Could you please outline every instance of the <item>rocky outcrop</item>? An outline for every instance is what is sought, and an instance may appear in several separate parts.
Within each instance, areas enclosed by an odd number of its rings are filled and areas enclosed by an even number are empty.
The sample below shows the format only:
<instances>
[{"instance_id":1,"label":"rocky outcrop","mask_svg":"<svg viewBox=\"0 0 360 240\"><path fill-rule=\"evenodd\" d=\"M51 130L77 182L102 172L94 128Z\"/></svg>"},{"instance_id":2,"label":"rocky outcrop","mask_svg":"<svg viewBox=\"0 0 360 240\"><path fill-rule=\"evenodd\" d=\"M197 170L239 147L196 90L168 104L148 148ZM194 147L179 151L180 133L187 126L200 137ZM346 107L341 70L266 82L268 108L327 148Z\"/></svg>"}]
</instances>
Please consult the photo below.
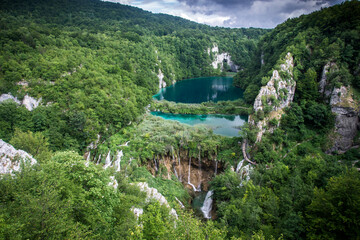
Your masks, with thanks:
<instances>
[{"instance_id":1,"label":"rocky outcrop","mask_svg":"<svg viewBox=\"0 0 360 240\"><path fill-rule=\"evenodd\" d=\"M261 141L262 136L265 132L267 128L271 133L276 126L269 126L269 121L273 119L280 120L283 113L283 109L291 104L293 100L295 92L296 84L293 78L293 68L294 66L292 54L288 53L287 54L282 65L281 63L279 70L274 70L272 76L265 87L264 85L260 90L256 98L254 104L254 114L249 116L249 123L257 126L259 130L257 137L257 142Z\"/></svg>"},{"instance_id":2,"label":"rocky outcrop","mask_svg":"<svg viewBox=\"0 0 360 240\"><path fill-rule=\"evenodd\" d=\"M333 73L339 70L337 64L332 62L328 62L325 66L324 65L321 79L319 83L319 91L323 98L325 102L330 103L331 109L335 116L334 134L329 135L332 142L332 146L325 153L332 153L336 152L341 154L345 152L350 149L353 145L353 141L359 130L360 126L359 114L360 112L360 103L354 99L352 88L349 86L343 86L337 87L330 83L328 77L328 73Z\"/></svg>"},{"instance_id":3,"label":"rocky outcrop","mask_svg":"<svg viewBox=\"0 0 360 240\"><path fill-rule=\"evenodd\" d=\"M149 187L147 182L140 182L132 185L136 185L141 191L146 193L146 202L148 202L152 200L156 200L157 201L162 205L166 206L166 207L170 208L170 206L167 200L166 199L157 189ZM177 214L175 210L172 208L171 207L170 214L176 218L177 218ZM140 214L142 214L142 212L143 211L139 211L137 212L141 212Z\"/></svg>"},{"instance_id":4,"label":"rocky outcrop","mask_svg":"<svg viewBox=\"0 0 360 240\"><path fill-rule=\"evenodd\" d=\"M171 180L171 173L175 175L178 180L192 193L200 191L208 191L209 187L209 183L216 173L223 169L223 164L218 161L209 159L206 157L189 157L188 151L183 150L171 156L156 156L154 161L148 161L148 169L153 175L157 175L156 174L162 164L167 170L167 178Z\"/></svg>"},{"instance_id":5,"label":"rocky outcrop","mask_svg":"<svg viewBox=\"0 0 360 240\"><path fill-rule=\"evenodd\" d=\"M329 153L335 152L339 153L343 153L350 149L353 145L353 141L358 132L360 128L360 106L359 102L354 101L352 92L350 87L343 87L333 89L330 100L331 109L335 116L335 135L333 139L333 146L326 152Z\"/></svg>"},{"instance_id":6,"label":"rocky outcrop","mask_svg":"<svg viewBox=\"0 0 360 240\"><path fill-rule=\"evenodd\" d=\"M29 96L30 95L25 95L23 101L19 101L16 97L12 96L9 92L9 94L2 94L0 97L0 102L6 101L7 100L11 100L18 104L18 105L22 105L26 107L29 111L31 111L36 108L38 107L41 102L42 98L38 99L38 100L34 98Z\"/></svg>"},{"instance_id":7,"label":"rocky outcrop","mask_svg":"<svg viewBox=\"0 0 360 240\"><path fill-rule=\"evenodd\" d=\"M214 43L213 47L208 49L208 54L210 55L211 51L214 55L214 60L212 63L212 65L214 69L218 69L219 65L222 72L224 69L224 63L226 63L230 68L232 72L238 72L239 68L231 59L231 55L230 54L226 52L220 53L219 52L218 46L215 44Z\"/></svg>"},{"instance_id":8,"label":"rocky outcrop","mask_svg":"<svg viewBox=\"0 0 360 240\"><path fill-rule=\"evenodd\" d=\"M5 142L1 139L0 140L0 174L12 173L15 171L19 171L22 162L32 165L38 162L30 155L26 152L22 150L17 150L11 145Z\"/></svg>"},{"instance_id":9,"label":"rocky outcrop","mask_svg":"<svg viewBox=\"0 0 360 240\"><path fill-rule=\"evenodd\" d=\"M329 98L332 92L328 85L327 80L327 75L328 73L338 67L335 65L337 64L330 62L324 66L322 73L322 76L320 81L319 84L319 90L320 94L322 94L325 99Z\"/></svg>"}]
</instances>

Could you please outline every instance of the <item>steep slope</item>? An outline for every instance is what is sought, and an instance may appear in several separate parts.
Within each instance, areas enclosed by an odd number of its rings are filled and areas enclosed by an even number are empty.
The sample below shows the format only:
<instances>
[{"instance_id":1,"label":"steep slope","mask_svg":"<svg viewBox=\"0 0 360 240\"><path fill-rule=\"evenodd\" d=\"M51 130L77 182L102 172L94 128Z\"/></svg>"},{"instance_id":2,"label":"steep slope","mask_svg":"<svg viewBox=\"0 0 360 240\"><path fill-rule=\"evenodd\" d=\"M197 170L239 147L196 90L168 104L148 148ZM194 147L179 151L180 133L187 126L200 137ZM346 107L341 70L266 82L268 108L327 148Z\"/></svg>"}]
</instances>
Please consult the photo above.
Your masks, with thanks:
<instances>
[{"instance_id":1,"label":"steep slope","mask_svg":"<svg viewBox=\"0 0 360 240\"><path fill-rule=\"evenodd\" d=\"M358 93L360 86L359 68L360 60L360 3L356 1L350 1L327 9L294 19L290 19L276 27L273 31L269 33L260 41L257 55L253 60L253 66L242 71L235 77L237 85L246 89L244 95L245 101L254 102L254 109L255 113L252 118L256 120L253 124L257 124L259 129L257 140L259 141L265 127L269 122L269 117L264 121L263 112L259 112L259 103L268 95L263 89L271 82L270 78L274 68L277 69L281 64L281 60L290 52L294 59L292 76L296 84L293 89L287 89L291 97L285 106L291 106L292 101L298 107L297 117L302 118L301 123L296 128L311 129L317 131L320 135L325 135L324 130L329 132L325 133L330 136L327 146L323 146L329 152L344 152L356 144L359 122L359 105L360 97ZM280 123L293 129L286 119ZM274 119L273 124L280 125ZM334 113L335 120L330 116ZM277 121L282 116L278 114ZM298 134L297 139L303 138ZM332 128L333 134L328 131ZM258 94L261 84L263 86ZM268 114L271 109L267 109ZM277 101L281 100L277 97Z\"/></svg>"},{"instance_id":2,"label":"steep slope","mask_svg":"<svg viewBox=\"0 0 360 240\"><path fill-rule=\"evenodd\" d=\"M125 126L137 120L138 116L143 113L151 98L158 88L186 78L204 76L219 75L223 71L231 70L212 65L218 55L226 54L227 58L220 61L222 67L228 59L241 68L248 65L258 40L268 30L254 29L237 29L215 28L163 14L153 14L137 8L94 0L29 1L19 0L12 1L2 0L0 4L1 8L0 59L0 93L6 94L10 93L20 101L26 96L41 100L42 107L28 113L10 104L1 105L2 112L17 112L20 122L15 122L15 118L2 115L0 119L1 130L0 137L9 140L15 127L21 126L22 130L43 131L50 141L51 149L83 149L100 134L105 138ZM209 51L214 45L218 46L216 53ZM23 123L21 119L26 119L28 123Z\"/></svg>"}]
</instances>

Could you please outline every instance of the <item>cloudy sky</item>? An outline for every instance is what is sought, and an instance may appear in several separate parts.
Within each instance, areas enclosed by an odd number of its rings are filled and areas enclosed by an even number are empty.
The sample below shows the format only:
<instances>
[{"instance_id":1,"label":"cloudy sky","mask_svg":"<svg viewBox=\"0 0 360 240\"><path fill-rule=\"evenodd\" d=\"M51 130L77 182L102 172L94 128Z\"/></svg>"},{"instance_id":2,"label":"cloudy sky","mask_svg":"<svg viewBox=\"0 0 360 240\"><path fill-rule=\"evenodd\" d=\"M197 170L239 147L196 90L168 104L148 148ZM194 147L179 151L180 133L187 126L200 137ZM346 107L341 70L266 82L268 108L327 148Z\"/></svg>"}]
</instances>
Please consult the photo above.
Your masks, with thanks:
<instances>
[{"instance_id":1,"label":"cloudy sky","mask_svg":"<svg viewBox=\"0 0 360 240\"><path fill-rule=\"evenodd\" d=\"M321 8L328 7L342 2L345 0L105 0L138 7L156 13L164 13L182 17L196 22L203 23L213 26L236 27L251 27L272 28L289 18L295 17L312 12Z\"/></svg>"}]
</instances>

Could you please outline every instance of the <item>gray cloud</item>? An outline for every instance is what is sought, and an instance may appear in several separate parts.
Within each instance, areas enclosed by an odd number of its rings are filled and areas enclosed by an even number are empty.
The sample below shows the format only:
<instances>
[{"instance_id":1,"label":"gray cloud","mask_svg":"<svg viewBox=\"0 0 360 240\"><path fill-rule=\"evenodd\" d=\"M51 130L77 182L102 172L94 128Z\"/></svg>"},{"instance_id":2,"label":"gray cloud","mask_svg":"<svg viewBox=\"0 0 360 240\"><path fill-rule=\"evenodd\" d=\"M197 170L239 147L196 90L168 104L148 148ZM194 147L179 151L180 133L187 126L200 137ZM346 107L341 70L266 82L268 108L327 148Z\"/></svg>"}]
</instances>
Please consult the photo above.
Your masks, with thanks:
<instances>
[{"instance_id":1,"label":"gray cloud","mask_svg":"<svg viewBox=\"0 0 360 240\"><path fill-rule=\"evenodd\" d=\"M289 18L292 18L318 10L324 7L328 7L343 1L344 0L107 0L109 1L118 2L139 7L157 13L166 13L172 15L178 16L198 22L214 26L235 27L251 27L272 28Z\"/></svg>"}]
</instances>

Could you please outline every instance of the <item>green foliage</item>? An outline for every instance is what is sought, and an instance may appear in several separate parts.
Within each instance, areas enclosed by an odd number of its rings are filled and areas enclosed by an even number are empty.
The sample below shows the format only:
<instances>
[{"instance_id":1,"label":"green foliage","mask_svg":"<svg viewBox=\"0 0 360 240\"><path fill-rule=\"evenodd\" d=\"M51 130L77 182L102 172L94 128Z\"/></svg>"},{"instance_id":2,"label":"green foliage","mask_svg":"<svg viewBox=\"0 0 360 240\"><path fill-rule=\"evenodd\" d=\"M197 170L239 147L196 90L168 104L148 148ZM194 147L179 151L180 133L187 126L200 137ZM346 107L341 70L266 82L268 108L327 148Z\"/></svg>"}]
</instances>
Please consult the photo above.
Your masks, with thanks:
<instances>
[{"instance_id":1,"label":"green foliage","mask_svg":"<svg viewBox=\"0 0 360 240\"><path fill-rule=\"evenodd\" d=\"M247 92L252 92L253 85L260 86L265 84L267 77L271 74L274 66L279 66L278 58L279 60L289 51L294 57L294 79L297 83L295 101L299 102L304 99L309 100L317 100L318 96L317 88L319 77L321 76L324 65L329 62L335 62L339 69L329 75L330 83L331 87L335 86L353 84L358 87L357 81L358 77L354 76L358 68L358 57L360 54L360 43L359 45L360 33L359 19L360 13L360 5L358 1L346 1L344 3L318 11L308 15L303 15L298 18L289 19L264 36L259 43L258 49L254 55L249 65L234 77L234 83L239 86ZM288 71L280 71L279 74L285 79L289 79ZM251 104L254 101L255 97L249 97L246 101ZM259 64L261 57L264 61L264 65Z\"/></svg>"},{"instance_id":2,"label":"green foliage","mask_svg":"<svg viewBox=\"0 0 360 240\"><path fill-rule=\"evenodd\" d=\"M326 187L326 189L314 189L314 198L307 209L308 231L309 231L307 235L309 239L356 239L359 235L360 224L359 220L360 198L360 180L359 173L355 171L350 171L340 176L331 178Z\"/></svg>"},{"instance_id":3,"label":"green foliage","mask_svg":"<svg viewBox=\"0 0 360 240\"><path fill-rule=\"evenodd\" d=\"M122 238L127 237L127 228L135 228L136 220L130 209L135 199L130 201L131 197L119 191L115 191L109 184L110 177L101 169L92 164L86 167L83 158L74 152L60 152L55 154L53 158L34 168L26 167L13 177L7 175L1 179L0 186L1 192L0 199L2 206L0 215L2 216L6 226L5 238L27 238L32 239L60 237L65 238L107 238L111 237Z\"/></svg>"},{"instance_id":4,"label":"green foliage","mask_svg":"<svg viewBox=\"0 0 360 240\"><path fill-rule=\"evenodd\" d=\"M136 122L138 116L144 113L145 106L149 104L151 97L158 89L158 77L159 69L163 72L165 81L169 86L173 81L193 77L217 75L221 73L212 67L213 53L208 54L207 50L217 44L220 50L229 52L237 65L246 66L260 36L270 30L214 28L167 15L156 15L130 6L91 0L71 1L10 1L4 0L1 5L0 66L0 93L12 92L21 99L26 93L37 98L42 97L44 105L51 102L51 105L33 113L27 112L24 107L4 105L0 111L7 114L1 114L0 123L0 137L9 141L16 127L24 131L43 132L49 140L51 150L71 149L81 151L100 134L104 139L131 123ZM248 109L227 107L225 112L242 113Z\"/></svg>"},{"instance_id":5,"label":"green foliage","mask_svg":"<svg viewBox=\"0 0 360 240\"><path fill-rule=\"evenodd\" d=\"M150 111L160 111L165 113L184 114L195 114L199 115L204 114L220 114L243 115L248 115L251 107L242 100L244 99L240 99L235 101L220 101L216 103L212 102L206 102L199 104L189 104L170 102L165 100L157 101L154 100L151 104Z\"/></svg>"},{"instance_id":6,"label":"green foliage","mask_svg":"<svg viewBox=\"0 0 360 240\"><path fill-rule=\"evenodd\" d=\"M16 149L20 149L25 151L32 155L34 158L41 162L45 161L45 160L50 158L52 153L49 151L48 146L49 144L47 140L41 132L33 133L29 131L27 132L23 132L19 129L15 129L14 135L10 141L10 145L11 143Z\"/></svg>"}]
</instances>

